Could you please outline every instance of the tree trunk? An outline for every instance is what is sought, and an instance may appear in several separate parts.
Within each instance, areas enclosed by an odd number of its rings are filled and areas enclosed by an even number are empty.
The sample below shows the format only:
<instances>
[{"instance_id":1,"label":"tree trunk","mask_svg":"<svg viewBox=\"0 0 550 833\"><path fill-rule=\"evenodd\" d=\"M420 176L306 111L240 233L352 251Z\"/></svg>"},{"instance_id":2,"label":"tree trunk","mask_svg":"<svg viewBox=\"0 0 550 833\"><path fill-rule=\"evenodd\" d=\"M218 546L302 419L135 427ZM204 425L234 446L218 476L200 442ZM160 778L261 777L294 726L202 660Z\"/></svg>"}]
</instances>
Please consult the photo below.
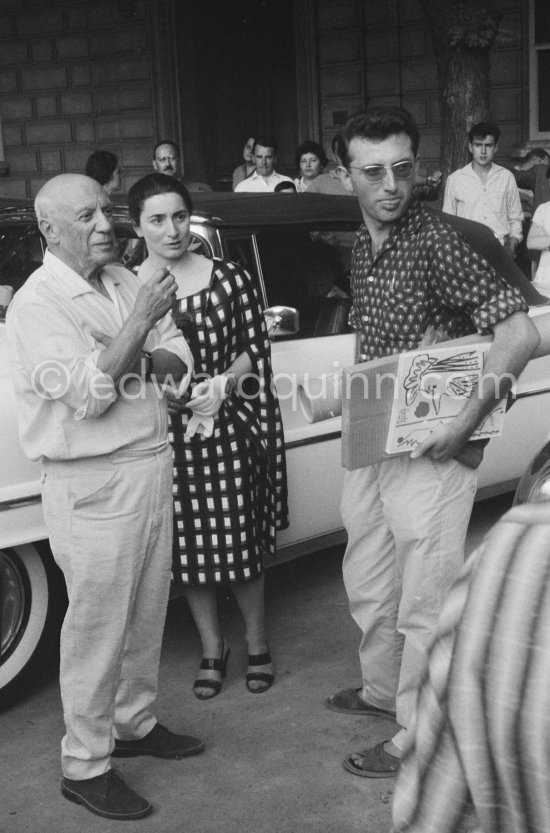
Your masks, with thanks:
<instances>
[{"instance_id":1,"label":"tree trunk","mask_svg":"<svg viewBox=\"0 0 550 833\"><path fill-rule=\"evenodd\" d=\"M489 119L490 86L489 82L490 52L498 31L498 23L501 15L496 9L493 0L420 0L424 14L432 32L439 77L441 120L441 168L445 179L449 173L469 162L467 133L471 126L477 122Z\"/></svg>"}]
</instances>

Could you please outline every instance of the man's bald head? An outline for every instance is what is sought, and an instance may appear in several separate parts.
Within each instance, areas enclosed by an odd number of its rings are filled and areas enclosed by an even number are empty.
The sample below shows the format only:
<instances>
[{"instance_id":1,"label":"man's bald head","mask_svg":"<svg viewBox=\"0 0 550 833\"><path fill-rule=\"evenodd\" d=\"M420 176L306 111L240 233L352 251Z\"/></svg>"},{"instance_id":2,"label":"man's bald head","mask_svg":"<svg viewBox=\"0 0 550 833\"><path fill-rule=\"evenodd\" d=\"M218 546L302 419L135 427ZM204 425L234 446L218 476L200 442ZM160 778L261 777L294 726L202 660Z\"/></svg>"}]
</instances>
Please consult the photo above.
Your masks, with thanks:
<instances>
[{"instance_id":1,"label":"man's bald head","mask_svg":"<svg viewBox=\"0 0 550 833\"><path fill-rule=\"evenodd\" d=\"M35 200L35 209L40 229L46 240L49 251L86 279L95 274L104 265L114 259L114 237L111 204L107 193L97 181L80 174L62 174L51 179L40 189Z\"/></svg>"},{"instance_id":2,"label":"man's bald head","mask_svg":"<svg viewBox=\"0 0 550 833\"><path fill-rule=\"evenodd\" d=\"M89 177L79 174L68 173L56 176L46 182L37 194L34 202L35 212L39 223L67 205L72 203L73 199L78 199L90 189L94 191L102 187L94 180Z\"/></svg>"}]
</instances>

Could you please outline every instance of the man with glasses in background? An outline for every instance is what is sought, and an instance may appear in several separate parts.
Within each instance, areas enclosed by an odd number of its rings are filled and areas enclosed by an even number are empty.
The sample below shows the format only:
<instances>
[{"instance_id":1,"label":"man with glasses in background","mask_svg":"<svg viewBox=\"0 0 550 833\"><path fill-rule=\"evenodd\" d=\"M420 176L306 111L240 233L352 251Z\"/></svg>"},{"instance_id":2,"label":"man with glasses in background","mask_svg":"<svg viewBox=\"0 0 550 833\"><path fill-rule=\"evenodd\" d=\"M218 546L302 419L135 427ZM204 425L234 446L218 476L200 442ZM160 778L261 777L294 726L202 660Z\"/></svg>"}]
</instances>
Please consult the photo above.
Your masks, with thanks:
<instances>
[{"instance_id":1,"label":"man with glasses in background","mask_svg":"<svg viewBox=\"0 0 550 833\"><path fill-rule=\"evenodd\" d=\"M188 182L183 179L183 166L178 146L173 141L164 139L157 143L153 150L153 167L155 171L178 179L183 182L188 191L192 192L207 191L213 190L208 184L200 182Z\"/></svg>"},{"instance_id":2,"label":"man with glasses in background","mask_svg":"<svg viewBox=\"0 0 550 833\"><path fill-rule=\"evenodd\" d=\"M394 737L366 750L346 756L344 768L363 777L390 777L395 775L414 704L417 684L443 601L463 563L466 533L477 485L477 470L459 461L476 426L510 387L510 380L520 374L538 342L538 334L526 315L526 304L518 290L508 285L444 218L417 201L413 195L419 140L418 129L410 113L397 107L378 106L351 118L341 131L338 144L342 181L358 197L364 222L358 232L352 255L351 286L354 299L349 321L357 332L359 361L368 361L419 347L428 328L442 329L450 339L477 332L494 336L478 389L453 421L437 428L409 454L399 455L375 465L346 472L341 513L349 537L342 569L351 612L363 635L359 650L363 685L338 692L327 699L327 707L340 713L396 720L400 728Z\"/></svg>"},{"instance_id":3,"label":"man with glasses in background","mask_svg":"<svg viewBox=\"0 0 550 833\"><path fill-rule=\"evenodd\" d=\"M182 179L182 175L179 173L180 159L179 149L175 143L169 140L163 140L155 146L153 153L153 168L158 172L173 177Z\"/></svg>"}]
</instances>

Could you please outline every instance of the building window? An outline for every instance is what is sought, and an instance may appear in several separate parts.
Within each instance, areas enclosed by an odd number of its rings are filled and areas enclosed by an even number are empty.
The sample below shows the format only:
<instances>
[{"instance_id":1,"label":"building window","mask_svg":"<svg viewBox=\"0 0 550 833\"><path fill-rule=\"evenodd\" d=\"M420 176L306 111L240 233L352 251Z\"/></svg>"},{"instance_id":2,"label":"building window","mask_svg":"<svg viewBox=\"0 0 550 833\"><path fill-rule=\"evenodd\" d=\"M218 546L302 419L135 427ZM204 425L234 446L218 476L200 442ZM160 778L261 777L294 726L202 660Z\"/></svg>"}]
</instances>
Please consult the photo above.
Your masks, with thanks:
<instances>
[{"instance_id":1,"label":"building window","mask_svg":"<svg viewBox=\"0 0 550 833\"><path fill-rule=\"evenodd\" d=\"M550 138L550 97L548 93L550 86L550 19L547 0L530 0L530 44L530 139Z\"/></svg>"}]
</instances>

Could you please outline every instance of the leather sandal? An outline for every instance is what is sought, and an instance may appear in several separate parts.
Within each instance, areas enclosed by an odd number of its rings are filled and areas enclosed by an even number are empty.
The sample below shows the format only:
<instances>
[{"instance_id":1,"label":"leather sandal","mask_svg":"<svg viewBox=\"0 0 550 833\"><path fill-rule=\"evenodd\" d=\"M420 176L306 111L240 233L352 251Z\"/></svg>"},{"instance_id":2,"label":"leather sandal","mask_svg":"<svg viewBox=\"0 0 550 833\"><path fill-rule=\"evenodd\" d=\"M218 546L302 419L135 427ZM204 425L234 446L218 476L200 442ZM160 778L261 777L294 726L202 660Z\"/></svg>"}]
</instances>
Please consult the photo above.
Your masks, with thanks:
<instances>
[{"instance_id":1,"label":"leather sandal","mask_svg":"<svg viewBox=\"0 0 550 833\"><path fill-rule=\"evenodd\" d=\"M260 668L263 666L272 665L272 658L268 649L265 653L257 655L248 655L248 668L246 676L246 687L252 693L262 693L268 690L273 684L275 677L273 671L255 671L254 668ZM263 683L263 685L259 687L252 686L251 684L256 682Z\"/></svg>"},{"instance_id":2,"label":"leather sandal","mask_svg":"<svg viewBox=\"0 0 550 833\"><path fill-rule=\"evenodd\" d=\"M216 696L220 693L222 686L222 680L226 678L228 661L230 653L230 649L223 641L221 658L202 658L198 671L207 670L217 672L219 679L201 678L200 673L193 685L193 692L197 698L203 700L210 699ZM210 693L205 693L197 689L208 689Z\"/></svg>"},{"instance_id":3,"label":"leather sandal","mask_svg":"<svg viewBox=\"0 0 550 833\"><path fill-rule=\"evenodd\" d=\"M397 773L400 762L400 758L385 751L384 746L388 741L382 741L371 748L347 755L342 762L345 769L350 772L361 777L374 778L381 778L394 777Z\"/></svg>"}]
</instances>

